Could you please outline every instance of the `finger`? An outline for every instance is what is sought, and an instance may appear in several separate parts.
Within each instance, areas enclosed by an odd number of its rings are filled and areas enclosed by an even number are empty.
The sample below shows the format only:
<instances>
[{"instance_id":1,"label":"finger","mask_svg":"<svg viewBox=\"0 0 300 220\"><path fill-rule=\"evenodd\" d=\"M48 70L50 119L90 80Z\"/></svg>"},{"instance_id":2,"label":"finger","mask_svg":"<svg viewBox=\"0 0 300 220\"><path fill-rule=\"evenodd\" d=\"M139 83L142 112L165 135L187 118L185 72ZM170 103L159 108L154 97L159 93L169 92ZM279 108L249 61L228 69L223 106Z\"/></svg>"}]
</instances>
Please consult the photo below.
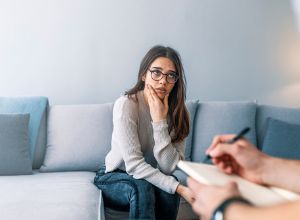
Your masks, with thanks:
<instances>
[{"instance_id":1,"label":"finger","mask_svg":"<svg viewBox=\"0 0 300 220\"><path fill-rule=\"evenodd\" d=\"M227 154L231 156L236 154L239 147L237 143L236 142L233 144L219 143L216 147L209 152L209 154L213 157L219 157Z\"/></svg>"},{"instance_id":2,"label":"finger","mask_svg":"<svg viewBox=\"0 0 300 220\"><path fill-rule=\"evenodd\" d=\"M148 98L150 96L149 91L148 83L147 85L146 83L144 90L145 94L147 97Z\"/></svg>"},{"instance_id":3,"label":"finger","mask_svg":"<svg viewBox=\"0 0 300 220\"><path fill-rule=\"evenodd\" d=\"M165 108L168 108L168 101L169 93L165 95L167 96L164 97L164 102L163 100Z\"/></svg>"},{"instance_id":4,"label":"finger","mask_svg":"<svg viewBox=\"0 0 300 220\"><path fill-rule=\"evenodd\" d=\"M151 91L151 88L149 84L147 84L148 91L149 97L150 100L151 98L151 101L154 101L154 99L153 95Z\"/></svg>"},{"instance_id":5,"label":"finger","mask_svg":"<svg viewBox=\"0 0 300 220\"><path fill-rule=\"evenodd\" d=\"M218 168L218 169L227 174L232 174L232 169L231 165L226 164L222 159L220 162L219 160L219 162L215 164Z\"/></svg>"},{"instance_id":6,"label":"finger","mask_svg":"<svg viewBox=\"0 0 300 220\"><path fill-rule=\"evenodd\" d=\"M150 92L151 94L154 99L156 98L159 99L159 98L156 92L152 86L150 85L149 84Z\"/></svg>"},{"instance_id":7,"label":"finger","mask_svg":"<svg viewBox=\"0 0 300 220\"><path fill-rule=\"evenodd\" d=\"M206 150L206 154L209 154L211 150L212 150L220 143L225 142L232 139L235 135L233 134L228 134L226 135L218 135L214 137L212 142L208 149Z\"/></svg>"},{"instance_id":8,"label":"finger","mask_svg":"<svg viewBox=\"0 0 300 220\"><path fill-rule=\"evenodd\" d=\"M235 161L233 161L232 164L232 170L233 168L232 172L237 174L238 172L239 174L239 168L240 168L239 164Z\"/></svg>"},{"instance_id":9,"label":"finger","mask_svg":"<svg viewBox=\"0 0 300 220\"><path fill-rule=\"evenodd\" d=\"M221 142L221 136L218 135L214 137L212 142L208 149L206 150L206 154L210 154L209 153L217 144Z\"/></svg>"},{"instance_id":10,"label":"finger","mask_svg":"<svg viewBox=\"0 0 300 220\"><path fill-rule=\"evenodd\" d=\"M228 174L232 174L232 169L233 171L232 166L228 165L227 165L224 170L225 173Z\"/></svg>"}]
</instances>

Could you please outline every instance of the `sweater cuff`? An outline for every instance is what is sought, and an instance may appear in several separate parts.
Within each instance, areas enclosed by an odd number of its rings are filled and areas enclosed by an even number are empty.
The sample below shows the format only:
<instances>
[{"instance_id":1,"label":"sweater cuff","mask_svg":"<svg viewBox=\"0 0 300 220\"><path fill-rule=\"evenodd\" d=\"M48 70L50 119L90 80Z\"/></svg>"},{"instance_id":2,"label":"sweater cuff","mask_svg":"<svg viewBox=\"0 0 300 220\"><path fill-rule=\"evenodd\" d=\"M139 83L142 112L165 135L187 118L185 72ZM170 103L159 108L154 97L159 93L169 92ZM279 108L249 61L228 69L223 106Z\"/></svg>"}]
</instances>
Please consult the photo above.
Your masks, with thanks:
<instances>
[{"instance_id":1,"label":"sweater cuff","mask_svg":"<svg viewBox=\"0 0 300 220\"><path fill-rule=\"evenodd\" d=\"M153 128L156 129L161 129L163 127L168 127L168 124L166 119L163 119L163 120L156 122L154 122L152 121Z\"/></svg>"},{"instance_id":2,"label":"sweater cuff","mask_svg":"<svg viewBox=\"0 0 300 220\"><path fill-rule=\"evenodd\" d=\"M171 185L171 194L175 194L176 192L176 190L179 184L179 182L174 179L174 181Z\"/></svg>"}]
</instances>

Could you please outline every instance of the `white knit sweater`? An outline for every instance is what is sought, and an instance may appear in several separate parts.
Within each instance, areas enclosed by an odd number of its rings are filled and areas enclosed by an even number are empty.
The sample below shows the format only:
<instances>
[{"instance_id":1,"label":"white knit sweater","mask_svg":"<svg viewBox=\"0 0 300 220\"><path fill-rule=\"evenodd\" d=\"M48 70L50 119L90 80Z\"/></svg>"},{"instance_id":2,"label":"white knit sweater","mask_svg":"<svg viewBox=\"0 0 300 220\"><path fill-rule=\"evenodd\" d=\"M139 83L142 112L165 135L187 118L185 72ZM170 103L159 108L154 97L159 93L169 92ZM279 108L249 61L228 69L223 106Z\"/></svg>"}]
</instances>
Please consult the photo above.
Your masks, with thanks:
<instances>
[{"instance_id":1,"label":"white knit sweater","mask_svg":"<svg viewBox=\"0 0 300 220\"><path fill-rule=\"evenodd\" d=\"M163 190L169 193L174 194L179 183L170 174L175 170L177 162L181 159L184 159L184 142L176 143L171 143L171 138L168 129L167 119L156 123L151 122L151 117L149 107L145 101L142 90L137 94L138 102L133 101L126 96L123 96L117 99L114 105L113 114L113 129L111 146L111 150L106 156L105 160L106 168L106 172L113 171L118 168L126 171L130 175L137 179L144 179Z\"/></svg>"}]
</instances>

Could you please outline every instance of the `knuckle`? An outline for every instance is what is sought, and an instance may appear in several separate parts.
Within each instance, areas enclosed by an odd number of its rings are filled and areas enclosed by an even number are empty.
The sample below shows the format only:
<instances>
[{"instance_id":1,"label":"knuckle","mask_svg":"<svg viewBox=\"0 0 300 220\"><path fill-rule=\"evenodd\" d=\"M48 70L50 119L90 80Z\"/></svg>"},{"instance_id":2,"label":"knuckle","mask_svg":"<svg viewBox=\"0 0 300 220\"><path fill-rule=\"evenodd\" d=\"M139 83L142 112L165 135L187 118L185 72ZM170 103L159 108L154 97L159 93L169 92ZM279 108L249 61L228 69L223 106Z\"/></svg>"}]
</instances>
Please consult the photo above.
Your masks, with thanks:
<instances>
[{"instance_id":1,"label":"knuckle","mask_svg":"<svg viewBox=\"0 0 300 220\"><path fill-rule=\"evenodd\" d=\"M240 151L240 144L239 146L237 143L233 144L232 149L232 150L234 154L238 154Z\"/></svg>"}]
</instances>

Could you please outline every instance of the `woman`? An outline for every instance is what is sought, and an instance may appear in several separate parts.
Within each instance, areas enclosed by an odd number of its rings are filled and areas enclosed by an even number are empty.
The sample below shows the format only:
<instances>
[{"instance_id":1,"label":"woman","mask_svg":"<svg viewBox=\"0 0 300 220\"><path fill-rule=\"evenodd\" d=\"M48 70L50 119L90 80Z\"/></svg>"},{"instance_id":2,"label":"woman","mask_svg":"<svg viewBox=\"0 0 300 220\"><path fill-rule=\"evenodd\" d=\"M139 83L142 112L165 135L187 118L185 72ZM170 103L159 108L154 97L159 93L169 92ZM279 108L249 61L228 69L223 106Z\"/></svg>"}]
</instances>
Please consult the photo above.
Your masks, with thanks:
<instances>
[{"instance_id":1,"label":"woman","mask_svg":"<svg viewBox=\"0 0 300 220\"><path fill-rule=\"evenodd\" d=\"M105 165L98 171L94 181L97 187L102 190L104 202L106 206L122 210L129 210L129 219L176 219L179 205L179 194L190 202L192 198L188 188L183 186L171 175L180 159L184 159L184 140L189 132L189 118L185 103L185 79L183 67L178 53L170 47L156 46L148 51L141 63L136 85L116 101L113 110L113 130L111 148L105 159Z\"/></svg>"}]
</instances>

